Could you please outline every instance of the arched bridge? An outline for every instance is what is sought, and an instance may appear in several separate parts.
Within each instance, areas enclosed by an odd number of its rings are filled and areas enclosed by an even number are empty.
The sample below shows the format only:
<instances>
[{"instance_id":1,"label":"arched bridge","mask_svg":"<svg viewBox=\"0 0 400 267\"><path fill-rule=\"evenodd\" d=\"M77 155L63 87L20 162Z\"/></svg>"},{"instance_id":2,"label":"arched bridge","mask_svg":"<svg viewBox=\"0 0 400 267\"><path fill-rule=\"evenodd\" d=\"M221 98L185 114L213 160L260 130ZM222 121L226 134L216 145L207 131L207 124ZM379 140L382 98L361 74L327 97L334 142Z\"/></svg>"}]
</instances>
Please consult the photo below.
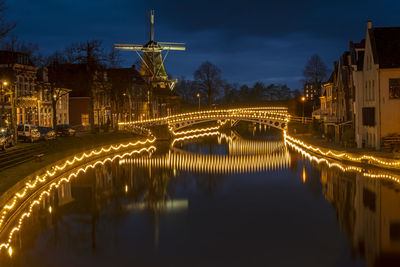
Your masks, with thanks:
<instances>
[{"instance_id":1,"label":"arched bridge","mask_svg":"<svg viewBox=\"0 0 400 267\"><path fill-rule=\"evenodd\" d=\"M152 119L127 122L120 123L119 125L121 129L145 133L150 129L153 129L157 126L164 126L172 132L197 124L212 121L219 121L223 123L229 120L234 122L241 121L247 121L270 126L281 130L285 130L289 121L289 115L286 107L260 107L256 108L227 109L219 110L210 110L187 113Z\"/></svg>"}]
</instances>

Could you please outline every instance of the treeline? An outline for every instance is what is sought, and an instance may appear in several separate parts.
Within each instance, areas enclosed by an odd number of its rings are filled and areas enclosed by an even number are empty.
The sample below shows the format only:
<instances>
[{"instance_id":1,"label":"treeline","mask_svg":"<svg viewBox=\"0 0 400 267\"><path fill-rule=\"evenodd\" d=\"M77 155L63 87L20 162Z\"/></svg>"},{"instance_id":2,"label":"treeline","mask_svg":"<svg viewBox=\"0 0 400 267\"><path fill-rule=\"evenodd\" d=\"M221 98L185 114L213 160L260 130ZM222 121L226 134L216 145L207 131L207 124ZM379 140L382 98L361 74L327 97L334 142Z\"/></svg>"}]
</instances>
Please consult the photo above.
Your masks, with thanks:
<instances>
[{"instance_id":1,"label":"treeline","mask_svg":"<svg viewBox=\"0 0 400 267\"><path fill-rule=\"evenodd\" d=\"M174 88L181 97L182 103L188 107L197 107L200 98L201 107L211 107L216 105L221 106L246 106L264 104L267 102L286 102L290 99L297 98L302 94L297 90L292 90L285 84L272 84L266 85L261 82L256 82L251 86L234 83L229 83L222 78L221 71L217 66L207 61L200 65L198 69L194 73L193 80L189 80L182 76Z\"/></svg>"}]
</instances>

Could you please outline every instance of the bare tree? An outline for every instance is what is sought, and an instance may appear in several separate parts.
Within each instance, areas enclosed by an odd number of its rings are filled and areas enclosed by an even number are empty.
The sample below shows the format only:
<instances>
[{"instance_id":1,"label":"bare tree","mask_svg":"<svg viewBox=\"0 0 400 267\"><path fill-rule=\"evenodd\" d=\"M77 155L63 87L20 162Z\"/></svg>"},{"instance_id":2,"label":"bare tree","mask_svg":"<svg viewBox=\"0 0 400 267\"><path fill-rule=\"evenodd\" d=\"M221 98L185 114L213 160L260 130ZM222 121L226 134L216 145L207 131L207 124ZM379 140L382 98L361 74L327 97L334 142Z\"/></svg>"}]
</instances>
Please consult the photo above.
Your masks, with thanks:
<instances>
[{"instance_id":1,"label":"bare tree","mask_svg":"<svg viewBox=\"0 0 400 267\"><path fill-rule=\"evenodd\" d=\"M195 81L200 91L204 93L207 97L208 102L208 106L211 107L214 99L220 92L224 84L224 83L221 77L221 70L215 65L208 61L206 61L200 65L198 69L195 71L194 76Z\"/></svg>"},{"instance_id":2,"label":"bare tree","mask_svg":"<svg viewBox=\"0 0 400 267\"><path fill-rule=\"evenodd\" d=\"M305 79L306 82L313 84L321 83L325 80L327 76L328 70L326 66L318 54L314 54L307 62L303 70L303 75Z\"/></svg>"},{"instance_id":3,"label":"bare tree","mask_svg":"<svg viewBox=\"0 0 400 267\"><path fill-rule=\"evenodd\" d=\"M0 48L3 50L23 53L27 55L32 63L36 66L40 66L41 67L45 65L45 60L40 51L38 44L30 42L26 42L22 40L20 40L18 36L12 34L0 42Z\"/></svg>"},{"instance_id":4,"label":"bare tree","mask_svg":"<svg viewBox=\"0 0 400 267\"><path fill-rule=\"evenodd\" d=\"M86 64L88 77L87 78L87 82L90 100L90 109L89 122L93 133L95 131L94 124L94 96L95 98L94 81L96 73L100 68L102 64L103 66L107 60L104 50L102 46L102 41L98 40L87 41L73 44L65 50L67 60L72 63L77 63Z\"/></svg>"},{"instance_id":5,"label":"bare tree","mask_svg":"<svg viewBox=\"0 0 400 267\"><path fill-rule=\"evenodd\" d=\"M325 80L327 78L328 70L326 66L318 54L314 54L307 62L303 70L304 83L307 83L313 86L316 90L317 95L320 95L321 85ZM318 97L314 99L318 100Z\"/></svg>"},{"instance_id":6,"label":"bare tree","mask_svg":"<svg viewBox=\"0 0 400 267\"><path fill-rule=\"evenodd\" d=\"M59 63L59 62L54 59L53 60L50 66L49 64L48 71L48 85L49 95L51 100L53 112L52 113L52 117L53 127L55 128L58 123L57 118L57 105L59 101L62 101L62 97L69 94L68 90L63 88L64 81L65 77L62 71L58 69Z\"/></svg>"},{"instance_id":7,"label":"bare tree","mask_svg":"<svg viewBox=\"0 0 400 267\"><path fill-rule=\"evenodd\" d=\"M7 9L5 5L6 0L0 0L0 39L4 38L11 30L15 28L16 24L14 23L7 23L6 19L5 18L6 11Z\"/></svg>"}]
</instances>

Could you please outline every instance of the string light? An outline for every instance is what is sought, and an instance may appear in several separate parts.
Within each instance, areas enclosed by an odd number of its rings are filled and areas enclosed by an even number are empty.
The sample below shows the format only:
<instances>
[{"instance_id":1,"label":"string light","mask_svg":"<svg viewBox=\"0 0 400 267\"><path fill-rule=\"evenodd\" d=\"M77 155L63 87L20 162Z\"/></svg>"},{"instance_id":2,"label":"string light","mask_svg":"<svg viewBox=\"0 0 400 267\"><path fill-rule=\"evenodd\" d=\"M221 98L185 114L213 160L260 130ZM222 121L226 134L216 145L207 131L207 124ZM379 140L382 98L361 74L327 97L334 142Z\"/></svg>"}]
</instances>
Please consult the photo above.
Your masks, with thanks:
<instances>
[{"instance_id":1,"label":"string light","mask_svg":"<svg viewBox=\"0 0 400 267\"><path fill-rule=\"evenodd\" d=\"M294 138L288 135L286 131L284 131L284 136L285 140L289 140L294 143L297 144L306 149L319 154L323 156L330 157L341 160L346 160L359 163L364 163L364 161L368 161L366 163L379 166L390 167L398 169L400 166L400 160L387 160L380 158L368 155L355 156L351 154L345 152L341 153L337 153L330 150L326 151L314 146L307 144L300 140Z\"/></svg>"},{"instance_id":2,"label":"string light","mask_svg":"<svg viewBox=\"0 0 400 267\"><path fill-rule=\"evenodd\" d=\"M6 248L11 257L13 251L11 246L15 232L20 231L25 219L31 216L34 207L40 204L43 198L49 196L52 189L57 188L63 183L68 183L70 179L75 178L82 173L86 173L88 169L92 169L99 165L103 165L116 159L119 159L119 164L125 164L129 163L143 165L141 166L168 167L176 171L177 169L184 170L218 173L232 172L239 173L269 169L282 168L287 168L290 164L290 156L286 147L276 142L275 145L264 151L271 154L265 153L250 155L206 155L170 153L164 157L158 158L141 158L125 159L135 153L141 153L145 151L149 153L155 152L156 148L152 146L120 154L90 163L88 163L85 167L81 167L68 175L58 179L47 186L47 190L43 190L40 194L38 198L30 203L28 210L21 215L15 227L10 231L7 241L0 244L0 249ZM324 158L319 158L309 153L300 145L287 135L284 130L284 142L311 160L320 163L325 163L330 167L336 167L343 171L355 171L361 173L366 177L381 179L389 179L395 182L400 183L399 177L387 174L382 174L366 173L362 168L354 166L345 166L339 163L333 163ZM46 176L43 180L38 180L33 183L27 183L26 190L31 189L37 186L39 182L44 182L46 177L54 176L57 171L65 169L66 167L82 160L86 158L126 147L140 144L153 143L156 139L148 140L125 145L111 146L110 148L92 152L88 154L84 153L82 157L74 157L74 160L65 162L66 164L59 166L52 172L46 172ZM236 141L218 132L206 132L177 138L174 142L181 141L206 136L218 135L225 139L233 145ZM26 192L16 194L17 197L22 197L26 195ZM244 143L244 147L249 146L249 143ZM52 212L51 205L48 210ZM126 185L125 189L126 193L128 189Z\"/></svg>"},{"instance_id":3,"label":"string light","mask_svg":"<svg viewBox=\"0 0 400 267\"><path fill-rule=\"evenodd\" d=\"M189 134L201 132L206 132L218 130L221 127L219 126L215 126L217 127L202 128L190 130L186 131L174 132L171 126L171 129L170 127L171 133L175 136L184 135Z\"/></svg>"},{"instance_id":4,"label":"string light","mask_svg":"<svg viewBox=\"0 0 400 267\"><path fill-rule=\"evenodd\" d=\"M151 126L164 124L168 124L171 130L188 126L188 125L201 122L216 120L226 121L227 120L247 120L259 123L269 124L274 127L280 126L286 128L290 118L286 107L259 107L255 108L243 108L239 109L217 110L200 111L175 115L152 119L140 120L118 123L122 127L127 127L133 129L146 129L146 126ZM278 122L278 126L274 124Z\"/></svg>"},{"instance_id":5,"label":"string light","mask_svg":"<svg viewBox=\"0 0 400 267\"><path fill-rule=\"evenodd\" d=\"M154 152L157 148L153 146L148 147L140 149L125 153L121 155L119 154L112 157L109 157L103 160L99 160L91 164L88 164L84 167L82 167L73 172L66 177L63 177L58 180L53 182L49 185L47 190L42 191L38 199L34 200L29 206L28 211L23 213L20 217L17 224L10 232L8 236L8 240L5 242L0 244L0 249L8 249L10 255L11 257L10 251L12 252L11 244L15 233L21 230L21 228L25 219L26 218L30 217L32 213L35 206L40 204L43 198L50 196L50 192L55 188L57 188L63 183L68 183L72 178L76 178L80 173L86 173L89 169L93 169L99 165L104 165L108 162L112 162L116 159L121 159L126 157L131 156L135 153L139 154L145 151L149 153ZM51 213L52 209L50 205L49 209L49 213Z\"/></svg>"},{"instance_id":6,"label":"string light","mask_svg":"<svg viewBox=\"0 0 400 267\"><path fill-rule=\"evenodd\" d=\"M3 223L8 212L12 210L16 205L19 199L25 197L29 190L36 188L38 184L46 182L48 178L54 177L57 172L62 171L71 166L86 159L113 151L117 151L131 147L153 143L157 140L154 138L152 139L140 140L134 143L130 142L126 144L112 145L106 148L103 147L99 150L93 150L88 153L84 153L80 156L75 156L72 160L68 160L63 164L54 166L51 170L47 170L42 176L38 176L32 181L26 183L22 191L16 193L7 203L3 208L1 215L0 222L0 228Z\"/></svg>"},{"instance_id":7,"label":"string light","mask_svg":"<svg viewBox=\"0 0 400 267\"><path fill-rule=\"evenodd\" d=\"M398 176L391 174L386 174L381 171L377 174L371 173L371 169L370 172L366 172L363 168L356 166L348 166L335 162L331 162L325 158L319 158L309 153L301 147L297 145L289 139L285 139L285 143L287 144L298 152L312 162L316 162L318 164L322 164L322 163L326 164L329 168L333 168L334 167L339 169L344 172L354 172L361 173L364 177L380 179L386 179L391 180L391 181L396 183L400 183L400 176Z\"/></svg>"},{"instance_id":8,"label":"string light","mask_svg":"<svg viewBox=\"0 0 400 267\"><path fill-rule=\"evenodd\" d=\"M8 213L15 208L19 200L27 196L28 192L41 184L50 183L46 190L42 191L39 198L30 203L28 210L21 215L15 227L10 231L7 241L0 244L0 250L5 248L11 257L13 250L11 246L14 233L20 231L24 220L30 216L34 207L40 204L42 199L50 195L51 190L59 187L61 183L66 183L81 173L86 173L88 169L93 169L98 165L102 165L120 158L119 164L133 163L145 166L168 167L174 170L206 171L214 173L235 172L239 173L253 171L258 171L266 169L285 168L290 165L290 155L285 145L288 145L309 159L319 164L324 163L330 168L336 167L343 171L350 171L357 172L368 178L385 179L400 183L399 177L388 174L366 172L363 168L355 166L345 166L339 163L331 162L324 158L319 158L307 152L307 150L325 157L359 163L366 161L371 164L396 168L400 167L400 160L387 160L368 155L357 156L347 153L338 153L330 150L326 151L307 144L302 141L290 136L283 130L284 142L278 142L262 148L259 143L249 143L240 147L234 141L232 137L224 135L217 131L228 119L239 120L244 119L273 126L276 121L281 127L286 128L291 117L285 107L261 107L256 108L249 108L222 110L213 110L187 113L159 118L119 123L122 126L135 127L153 138L133 143L114 145L77 156L63 164L55 166L42 175L27 183L23 189L15 194L3 208L0 220L0 225L4 228L3 224ZM48 180L67 168L87 159L134 146L154 143L156 139L145 126L165 124L167 123L171 132L175 136L182 136L173 140L172 145L176 142L207 136L218 136L219 140L225 139L229 144L229 152L234 155L205 155L170 153L164 157L156 158L126 159L127 156L145 151L151 153L157 149L153 146L105 158L79 168L65 177L59 178L51 183ZM219 120L219 126L178 132L173 131L182 125L187 125L199 120ZM243 152L250 152L256 155L241 156ZM187 137L181 135L193 134ZM124 192L128 191L127 184ZM51 205L48 210L52 213ZM303 175L305 181L305 169Z\"/></svg>"},{"instance_id":9,"label":"string light","mask_svg":"<svg viewBox=\"0 0 400 267\"><path fill-rule=\"evenodd\" d=\"M193 135L180 137L173 140L171 144L171 146L174 146L175 143L180 141L193 139L201 137L217 135L220 133L217 131L212 131L214 132L209 132Z\"/></svg>"}]
</instances>

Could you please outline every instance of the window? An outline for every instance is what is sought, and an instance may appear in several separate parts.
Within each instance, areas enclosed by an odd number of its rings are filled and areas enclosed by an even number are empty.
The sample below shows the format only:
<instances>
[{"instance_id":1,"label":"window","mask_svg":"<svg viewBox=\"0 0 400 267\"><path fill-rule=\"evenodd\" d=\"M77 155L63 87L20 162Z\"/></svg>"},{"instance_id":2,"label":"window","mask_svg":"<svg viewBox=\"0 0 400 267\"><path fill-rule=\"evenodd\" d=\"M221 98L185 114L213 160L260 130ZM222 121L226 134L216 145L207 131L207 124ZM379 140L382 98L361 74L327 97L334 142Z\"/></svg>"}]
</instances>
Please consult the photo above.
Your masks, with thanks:
<instances>
[{"instance_id":1,"label":"window","mask_svg":"<svg viewBox=\"0 0 400 267\"><path fill-rule=\"evenodd\" d=\"M89 125L89 114L81 114L81 116L82 126L86 126Z\"/></svg>"},{"instance_id":2,"label":"window","mask_svg":"<svg viewBox=\"0 0 400 267\"><path fill-rule=\"evenodd\" d=\"M376 208L376 198L375 193L371 191L368 189L364 188L363 191L363 201L364 207L366 207L370 209L370 210L374 212Z\"/></svg>"},{"instance_id":3,"label":"window","mask_svg":"<svg viewBox=\"0 0 400 267\"><path fill-rule=\"evenodd\" d=\"M400 79L389 79L389 99L400 99Z\"/></svg>"},{"instance_id":4,"label":"window","mask_svg":"<svg viewBox=\"0 0 400 267\"><path fill-rule=\"evenodd\" d=\"M375 108L373 107L365 107L362 109L362 113L363 125L366 126L375 126Z\"/></svg>"},{"instance_id":5,"label":"window","mask_svg":"<svg viewBox=\"0 0 400 267\"><path fill-rule=\"evenodd\" d=\"M396 223L391 222L390 225L390 240L393 241L400 241L400 223L398 222L394 222Z\"/></svg>"}]
</instances>

